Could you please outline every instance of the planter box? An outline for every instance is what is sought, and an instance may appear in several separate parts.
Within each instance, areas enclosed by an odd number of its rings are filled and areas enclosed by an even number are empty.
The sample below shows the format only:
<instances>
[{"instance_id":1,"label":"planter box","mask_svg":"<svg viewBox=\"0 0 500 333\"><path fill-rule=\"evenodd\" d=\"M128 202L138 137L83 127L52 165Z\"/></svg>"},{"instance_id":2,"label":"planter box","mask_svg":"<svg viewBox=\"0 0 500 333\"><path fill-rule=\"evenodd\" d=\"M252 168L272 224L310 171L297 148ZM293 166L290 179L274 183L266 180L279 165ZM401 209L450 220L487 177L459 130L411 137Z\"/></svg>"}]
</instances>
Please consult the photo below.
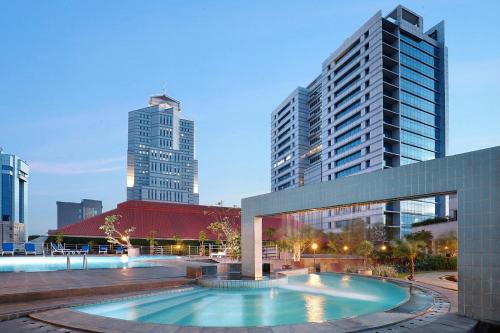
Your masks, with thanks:
<instances>
[{"instance_id":1,"label":"planter box","mask_svg":"<svg viewBox=\"0 0 500 333\"><path fill-rule=\"evenodd\" d=\"M360 269L359 271L358 269L358 274L362 275L366 275L371 276L372 274L372 270L370 269Z\"/></svg>"},{"instance_id":2,"label":"planter box","mask_svg":"<svg viewBox=\"0 0 500 333\"><path fill-rule=\"evenodd\" d=\"M139 250L141 249L137 248L128 248L127 253L129 257L136 257L140 255L140 251Z\"/></svg>"}]
</instances>

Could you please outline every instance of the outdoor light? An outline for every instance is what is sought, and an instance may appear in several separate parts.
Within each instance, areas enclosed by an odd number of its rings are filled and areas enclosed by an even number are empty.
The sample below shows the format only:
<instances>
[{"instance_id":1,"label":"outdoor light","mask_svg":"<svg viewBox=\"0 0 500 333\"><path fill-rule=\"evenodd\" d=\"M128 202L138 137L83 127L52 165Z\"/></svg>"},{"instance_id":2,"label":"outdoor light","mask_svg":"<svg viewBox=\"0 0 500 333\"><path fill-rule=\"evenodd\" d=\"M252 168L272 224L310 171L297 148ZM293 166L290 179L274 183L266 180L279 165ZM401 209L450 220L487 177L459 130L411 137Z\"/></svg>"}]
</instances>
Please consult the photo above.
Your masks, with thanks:
<instances>
[{"instance_id":1,"label":"outdoor light","mask_svg":"<svg viewBox=\"0 0 500 333\"><path fill-rule=\"evenodd\" d=\"M382 251L385 251L387 249L386 245L382 245L381 248Z\"/></svg>"},{"instance_id":2,"label":"outdoor light","mask_svg":"<svg viewBox=\"0 0 500 333\"><path fill-rule=\"evenodd\" d=\"M316 250L318 247L317 243L313 243L311 246L311 247L313 250L313 262L314 270L316 271L315 255Z\"/></svg>"},{"instance_id":3,"label":"outdoor light","mask_svg":"<svg viewBox=\"0 0 500 333\"><path fill-rule=\"evenodd\" d=\"M176 248L179 249L181 248L181 245L177 245Z\"/></svg>"},{"instance_id":4,"label":"outdoor light","mask_svg":"<svg viewBox=\"0 0 500 333\"><path fill-rule=\"evenodd\" d=\"M346 251L349 249L347 245L344 245L343 250Z\"/></svg>"}]
</instances>

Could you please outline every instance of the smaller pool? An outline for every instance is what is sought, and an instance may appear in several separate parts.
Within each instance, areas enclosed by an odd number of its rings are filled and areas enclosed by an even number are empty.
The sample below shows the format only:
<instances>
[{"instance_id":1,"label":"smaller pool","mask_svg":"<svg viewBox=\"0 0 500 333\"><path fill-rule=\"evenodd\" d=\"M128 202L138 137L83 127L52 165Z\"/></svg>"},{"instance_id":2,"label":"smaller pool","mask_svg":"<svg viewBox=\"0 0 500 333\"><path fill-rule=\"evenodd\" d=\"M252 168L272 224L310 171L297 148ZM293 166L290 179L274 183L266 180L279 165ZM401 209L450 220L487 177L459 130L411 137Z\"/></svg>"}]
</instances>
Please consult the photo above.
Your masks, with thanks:
<instances>
[{"instance_id":1,"label":"smaller pool","mask_svg":"<svg viewBox=\"0 0 500 333\"><path fill-rule=\"evenodd\" d=\"M35 272L46 271L67 270L67 260L66 256L53 256L39 257L30 256L22 257L16 256L14 257L0 257L0 272ZM172 256L147 256L129 257L124 255L122 256L88 256L88 269L111 268L125 268L148 267L159 266L162 264L156 260L173 259L179 259L182 257ZM83 256L70 256L71 269L83 269Z\"/></svg>"},{"instance_id":2,"label":"smaller pool","mask_svg":"<svg viewBox=\"0 0 500 333\"><path fill-rule=\"evenodd\" d=\"M245 289L234 288L218 289L194 287L190 290L162 293L75 307L73 309L88 314L134 321L141 323L168 324L183 326L216 327L246 327L288 325L306 323L316 323L353 317L376 312L386 311L407 302L411 296L409 290L392 283L375 279L331 273L322 273L299 276L291 276L287 285L277 287L256 289L249 288Z\"/></svg>"}]
</instances>

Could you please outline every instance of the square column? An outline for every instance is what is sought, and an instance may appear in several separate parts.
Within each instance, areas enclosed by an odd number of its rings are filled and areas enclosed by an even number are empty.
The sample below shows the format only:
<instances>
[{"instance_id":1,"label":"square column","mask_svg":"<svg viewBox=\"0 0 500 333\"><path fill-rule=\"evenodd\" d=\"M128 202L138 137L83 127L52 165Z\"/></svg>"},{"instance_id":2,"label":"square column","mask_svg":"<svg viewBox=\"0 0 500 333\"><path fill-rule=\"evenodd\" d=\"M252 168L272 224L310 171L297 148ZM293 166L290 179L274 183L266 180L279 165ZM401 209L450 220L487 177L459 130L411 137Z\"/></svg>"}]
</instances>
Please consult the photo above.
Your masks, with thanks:
<instances>
[{"instance_id":1,"label":"square column","mask_svg":"<svg viewBox=\"0 0 500 333\"><path fill-rule=\"evenodd\" d=\"M262 217L254 217L252 213L244 211L243 210L241 220L241 238L242 260L242 276L258 279L262 278Z\"/></svg>"}]
</instances>

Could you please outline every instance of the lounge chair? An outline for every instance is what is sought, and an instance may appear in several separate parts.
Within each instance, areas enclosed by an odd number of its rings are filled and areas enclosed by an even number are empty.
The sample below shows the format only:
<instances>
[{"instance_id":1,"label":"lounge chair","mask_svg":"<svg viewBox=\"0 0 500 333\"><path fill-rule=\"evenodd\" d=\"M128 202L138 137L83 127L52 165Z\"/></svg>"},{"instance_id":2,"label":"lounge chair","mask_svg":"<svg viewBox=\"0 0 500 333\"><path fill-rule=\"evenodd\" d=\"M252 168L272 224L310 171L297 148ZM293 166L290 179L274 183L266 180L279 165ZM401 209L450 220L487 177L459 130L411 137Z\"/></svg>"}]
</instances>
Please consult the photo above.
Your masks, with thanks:
<instances>
[{"instance_id":1,"label":"lounge chair","mask_svg":"<svg viewBox=\"0 0 500 333\"><path fill-rule=\"evenodd\" d=\"M58 254L58 253L63 255L68 254L75 254L76 251L72 249L65 249L63 245L62 247L60 244L57 245L53 243L51 243L51 255Z\"/></svg>"},{"instance_id":2,"label":"lounge chair","mask_svg":"<svg viewBox=\"0 0 500 333\"><path fill-rule=\"evenodd\" d=\"M36 247L34 243L25 243L24 245L25 251L25 255L31 254L35 255L37 254L36 249Z\"/></svg>"},{"instance_id":3,"label":"lounge chair","mask_svg":"<svg viewBox=\"0 0 500 333\"><path fill-rule=\"evenodd\" d=\"M209 254L210 258L216 257L217 258L222 258L227 256L227 249L224 249L224 251L213 252Z\"/></svg>"},{"instance_id":4,"label":"lounge chair","mask_svg":"<svg viewBox=\"0 0 500 333\"><path fill-rule=\"evenodd\" d=\"M108 252L108 247L104 245L100 245L99 248L99 252L97 253L102 254L107 254Z\"/></svg>"},{"instance_id":5,"label":"lounge chair","mask_svg":"<svg viewBox=\"0 0 500 333\"><path fill-rule=\"evenodd\" d=\"M3 256L5 254L9 254L13 256L14 256L14 243L3 243L2 246L2 251L1 255Z\"/></svg>"},{"instance_id":6,"label":"lounge chair","mask_svg":"<svg viewBox=\"0 0 500 333\"><path fill-rule=\"evenodd\" d=\"M124 254L124 248L123 246L120 246L116 247L116 254Z\"/></svg>"},{"instance_id":7,"label":"lounge chair","mask_svg":"<svg viewBox=\"0 0 500 333\"><path fill-rule=\"evenodd\" d=\"M77 252L80 254L88 254L89 252L89 245L82 245L81 249Z\"/></svg>"}]
</instances>

